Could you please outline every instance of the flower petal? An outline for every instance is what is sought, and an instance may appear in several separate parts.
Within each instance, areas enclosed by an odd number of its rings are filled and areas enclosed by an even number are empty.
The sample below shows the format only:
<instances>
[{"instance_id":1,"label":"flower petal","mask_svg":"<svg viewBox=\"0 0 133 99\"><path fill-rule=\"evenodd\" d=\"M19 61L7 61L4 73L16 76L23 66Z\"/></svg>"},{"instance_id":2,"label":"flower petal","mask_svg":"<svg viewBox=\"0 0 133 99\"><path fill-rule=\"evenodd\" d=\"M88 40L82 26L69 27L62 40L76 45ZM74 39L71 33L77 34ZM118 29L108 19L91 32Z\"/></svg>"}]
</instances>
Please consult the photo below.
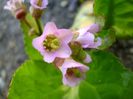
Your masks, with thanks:
<instances>
[{"instance_id":1,"label":"flower petal","mask_svg":"<svg viewBox=\"0 0 133 99\"><path fill-rule=\"evenodd\" d=\"M83 78L74 78L70 80L68 80L65 76L64 74L63 79L62 81L64 85L69 85L67 86L73 87L79 84L82 79Z\"/></svg>"},{"instance_id":2,"label":"flower petal","mask_svg":"<svg viewBox=\"0 0 133 99\"><path fill-rule=\"evenodd\" d=\"M49 22L45 25L43 35L46 36L46 35L53 34L57 32L57 28L54 22Z\"/></svg>"},{"instance_id":3,"label":"flower petal","mask_svg":"<svg viewBox=\"0 0 133 99\"><path fill-rule=\"evenodd\" d=\"M38 51L43 52L44 48L43 47L43 40L44 40L43 36L39 36L41 37L38 37L34 39L33 38L32 44L34 47L34 49L35 47Z\"/></svg>"},{"instance_id":4,"label":"flower petal","mask_svg":"<svg viewBox=\"0 0 133 99\"><path fill-rule=\"evenodd\" d=\"M97 24L92 24L88 29L87 31L93 33L97 33L100 29L99 25Z\"/></svg>"},{"instance_id":5,"label":"flower petal","mask_svg":"<svg viewBox=\"0 0 133 99\"><path fill-rule=\"evenodd\" d=\"M94 43L89 45L88 48L98 48L102 43L102 41L100 37L98 37L96 42L94 42Z\"/></svg>"},{"instance_id":6,"label":"flower petal","mask_svg":"<svg viewBox=\"0 0 133 99\"><path fill-rule=\"evenodd\" d=\"M41 55L42 53L44 57L44 61L48 63L52 63L56 57L55 53L53 52L50 53L50 52L43 51L45 52L41 53Z\"/></svg>"},{"instance_id":7,"label":"flower petal","mask_svg":"<svg viewBox=\"0 0 133 99\"><path fill-rule=\"evenodd\" d=\"M68 29L60 29L56 32L59 33L57 35L63 42L68 43L72 40L73 36L73 33Z\"/></svg>"},{"instance_id":8,"label":"flower petal","mask_svg":"<svg viewBox=\"0 0 133 99\"><path fill-rule=\"evenodd\" d=\"M60 68L63 74L66 74L66 71L68 68L81 67L81 68L83 71L84 72L90 69L88 68L90 67L85 66L85 65L75 61L72 59L66 59L64 63Z\"/></svg>"},{"instance_id":9,"label":"flower petal","mask_svg":"<svg viewBox=\"0 0 133 99\"><path fill-rule=\"evenodd\" d=\"M88 26L79 30L78 32L81 34L86 33L84 32L97 33L99 30L100 29L98 24L93 24L90 26Z\"/></svg>"},{"instance_id":10,"label":"flower petal","mask_svg":"<svg viewBox=\"0 0 133 99\"><path fill-rule=\"evenodd\" d=\"M72 52L70 48L67 44L62 42L61 46L60 47L56 52L56 57L62 58L66 58L71 57L69 56L73 53Z\"/></svg>"},{"instance_id":11,"label":"flower petal","mask_svg":"<svg viewBox=\"0 0 133 99\"><path fill-rule=\"evenodd\" d=\"M78 42L80 42L83 48L87 48L89 44L90 45L91 44L92 45L94 41L94 37L95 39L94 34L90 33L91 32L87 32L83 34L80 34L78 38L77 39Z\"/></svg>"}]
</instances>

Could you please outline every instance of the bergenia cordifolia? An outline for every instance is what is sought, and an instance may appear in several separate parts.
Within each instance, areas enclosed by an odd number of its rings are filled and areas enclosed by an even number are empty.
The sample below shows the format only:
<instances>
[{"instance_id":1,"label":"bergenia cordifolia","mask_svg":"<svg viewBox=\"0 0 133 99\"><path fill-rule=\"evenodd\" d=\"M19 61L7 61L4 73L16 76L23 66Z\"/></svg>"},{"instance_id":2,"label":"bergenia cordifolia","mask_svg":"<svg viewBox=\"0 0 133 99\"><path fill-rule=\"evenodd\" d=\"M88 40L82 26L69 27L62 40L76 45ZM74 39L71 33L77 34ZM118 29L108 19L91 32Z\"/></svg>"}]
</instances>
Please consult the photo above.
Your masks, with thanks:
<instances>
[{"instance_id":1,"label":"bergenia cordifolia","mask_svg":"<svg viewBox=\"0 0 133 99\"><path fill-rule=\"evenodd\" d=\"M31 5L35 8L38 9L42 10L47 7L48 3L48 0L30 0Z\"/></svg>"},{"instance_id":2,"label":"bergenia cordifolia","mask_svg":"<svg viewBox=\"0 0 133 99\"><path fill-rule=\"evenodd\" d=\"M11 12L17 19L21 19L21 18L25 17L26 13L26 9L24 4L23 3L24 0L11 0L7 1L7 3L4 7L4 9L11 11Z\"/></svg>"},{"instance_id":3,"label":"bergenia cordifolia","mask_svg":"<svg viewBox=\"0 0 133 99\"><path fill-rule=\"evenodd\" d=\"M83 28L78 31L79 35L76 40L81 44L83 48L96 48L100 46L102 42L101 39L102 38L97 37L99 38L95 38L95 35L93 35L99 31L99 26L97 24L93 24L93 25Z\"/></svg>"},{"instance_id":4,"label":"bergenia cordifolia","mask_svg":"<svg viewBox=\"0 0 133 99\"><path fill-rule=\"evenodd\" d=\"M63 80L62 78L63 84L68 86L73 87L77 85L83 80L84 80L86 75L85 74L89 69L90 68L80 63L75 61L72 59L66 59L63 64L63 65L58 68L61 70L61 71L63 75Z\"/></svg>"},{"instance_id":5,"label":"bergenia cordifolia","mask_svg":"<svg viewBox=\"0 0 133 99\"><path fill-rule=\"evenodd\" d=\"M68 29L57 29L56 25L52 22L48 22L50 23L47 23L44 29L44 30L43 34L39 37L35 38L33 41L33 46L43 55L44 59L44 61L48 62L49 63L53 62L56 57L62 58L66 58L70 57L70 56L72 52L68 44L71 40L72 40L73 36L72 32Z\"/></svg>"}]
</instances>

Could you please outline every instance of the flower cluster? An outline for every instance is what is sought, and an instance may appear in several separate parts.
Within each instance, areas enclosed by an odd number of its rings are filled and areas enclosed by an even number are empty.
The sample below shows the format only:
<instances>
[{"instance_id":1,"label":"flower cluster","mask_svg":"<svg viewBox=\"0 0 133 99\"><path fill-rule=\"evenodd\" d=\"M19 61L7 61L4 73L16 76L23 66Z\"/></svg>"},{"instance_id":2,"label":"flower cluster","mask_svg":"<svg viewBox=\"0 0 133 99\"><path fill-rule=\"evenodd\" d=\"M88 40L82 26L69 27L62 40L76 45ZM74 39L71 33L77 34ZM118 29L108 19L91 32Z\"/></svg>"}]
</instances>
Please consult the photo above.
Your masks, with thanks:
<instances>
[{"instance_id":1,"label":"flower cluster","mask_svg":"<svg viewBox=\"0 0 133 99\"><path fill-rule=\"evenodd\" d=\"M38 20L41 16L43 11L47 6L48 4L48 0L30 0L31 7L30 8L30 12L34 18L36 22L40 33L39 32L39 36L41 34L42 35L35 38L34 38L32 43L35 49L37 49L43 57L43 60L48 63L52 63L62 72L63 78L63 84L66 85L73 87L80 83L84 78L85 80L85 74L89 69L89 67L83 64L90 63L92 60L89 54L86 53L84 49L96 48L97 49L101 44L101 40L99 37L95 37L95 33L97 33L100 29L99 30L99 25L95 24L86 27L76 31L73 31L69 29L58 29L55 24L56 23L50 22L49 22L46 24L42 33L41 25L40 25ZM32 32L36 32L33 27L29 24L25 17L27 12L24 4L24 0L9 0L4 8L10 10L17 19L25 19L23 20L32 31Z\"/></svg>"},{"instance_id":2,"label":"flower cluster","mask_svg":"<svg viewBox=\"0 0 133 99\"><path fill-rule=\"evenodd\" d=\"M61 71L63 75L63 81L64 85L73 86L75 86L80 83L80 81L84 79L85 78L85 74L89 69L90 68L81 63L74 60L72 56L73 52L72 50L77 49L81 46L75 46L75 44L79 43L77 44L81 45L82 50L84 48L99 48L97 47L101 45L101 39L99 38L95 38L95 36L94 34L99 31L99 26L96 24L94 24L90 26L77 31L75 32L78 33L78 37L74 38L75 33L68 29L58 29L55 24L56 23L50 22L48 22L44 28L44 31L41 36L34 39L33 42L33 46L40 52L43 57L45 62L52 63L54 63ZM82 53L83 52L78 52L76 56L75 54L75 57L82 57L81 59L84 59L80 61L87 63L91 62L91 59L89 55L85 53L85 57L83 57ZM72 47L70 46L71 42L75 42L74 43ZM81 55L79 54L81 53Z\"/></svg>"}]
</instances>

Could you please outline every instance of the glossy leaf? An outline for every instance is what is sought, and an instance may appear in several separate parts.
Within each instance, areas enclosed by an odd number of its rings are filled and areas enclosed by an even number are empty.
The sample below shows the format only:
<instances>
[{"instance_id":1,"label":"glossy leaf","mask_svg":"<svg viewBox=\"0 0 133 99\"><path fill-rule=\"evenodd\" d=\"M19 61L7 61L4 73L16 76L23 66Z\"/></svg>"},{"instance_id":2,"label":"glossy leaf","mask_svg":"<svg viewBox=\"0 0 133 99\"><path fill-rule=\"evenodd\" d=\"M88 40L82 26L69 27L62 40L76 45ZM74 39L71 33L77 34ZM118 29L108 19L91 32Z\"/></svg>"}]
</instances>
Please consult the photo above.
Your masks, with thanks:
<instances>
[{"instance_id":1,"label":"glossy leaf","mask_svg":"<svg viewBox=\"0 0 133 99\"><path fill-rule=\"evenodd\" d=\"M124 67L115 56L108 52L99 51L95 51L91 53L92 59L93 60L91 64L89 65L90 67L90 71L88 72L86 81L88 82L95 87L97 91L100 95L101 99L133 99L133 94L130 93L132 93L133 83L133 73L124 68Z\"/></svg>"},{"instance_id":2,"label":"glossy leaf","mask_svg":"<svg viewBox=\"0 0 133 99\"><path fill-rule=\"evenodd\" d=\"M101 17L105 20L105 28L108 29L111 27L113 27L116 31L116 36L120 38L133 38L133 17L132 19L133 15L133 6L132 8L133 1L131 0L95 0L94 8L94 12L96 16Z\"/></svg>"},{"instance_id":3,"label":"glossy leaf","mask_svg":"<svg viewBox=\"0 0 133 99\"><path fill-rule=\"evenodd\" d=\"M89 68L90 66L90 70L91 71L87 72L86 78L85 80L81 82L81 84L75 87L71 88L63 85L62 82L61 72L51 64L48 64L42 61L32 61L30 60L25 62L15 73L12 80L9 91L8 95L8 99L59 99L108 99L133 99L132 88L133 90L133 73L125 69L124 67L115 56L108 52L100 51L95 51L91 52L92 61L93 60L91 64L88 64Z\"/></svg>"},{"instance_id":4,"label":"glossy leaf","mask_svg":"<svg viewBox=\"0 0 133 99\"><path fill-rule=\"evenodd\" d=\"M60 99L63 95L68 89L67 87L62 87L61 80L61 76L58 70L53 65L45 63L42 61L27 61L20 67L19 68L14 75L13 79L10 86L9 92L8 99L49 99L50 96L50 99Z\"/></svg>"}]
</instances>

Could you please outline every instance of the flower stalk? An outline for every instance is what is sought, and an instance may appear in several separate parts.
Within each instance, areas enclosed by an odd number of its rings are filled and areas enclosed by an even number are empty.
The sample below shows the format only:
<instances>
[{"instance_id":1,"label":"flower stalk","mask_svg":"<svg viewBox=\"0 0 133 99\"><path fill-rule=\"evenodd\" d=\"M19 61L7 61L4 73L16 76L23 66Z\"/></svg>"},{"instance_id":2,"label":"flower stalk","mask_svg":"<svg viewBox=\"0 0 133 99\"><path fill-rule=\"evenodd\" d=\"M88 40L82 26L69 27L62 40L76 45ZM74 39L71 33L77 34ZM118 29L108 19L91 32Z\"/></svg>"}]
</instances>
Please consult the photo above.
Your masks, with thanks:
<instances>
[{"instance_id":1,"label":"flower stalk","mask_svg":"<svg viewBox=\"0 0 133 99\"><path fill-rule=\"evenodd\" d=\"M43 32L40 20L41 19L35 18L36 23L39 31L38 36L40 36Z\"/></svg>"}]
</instances>

